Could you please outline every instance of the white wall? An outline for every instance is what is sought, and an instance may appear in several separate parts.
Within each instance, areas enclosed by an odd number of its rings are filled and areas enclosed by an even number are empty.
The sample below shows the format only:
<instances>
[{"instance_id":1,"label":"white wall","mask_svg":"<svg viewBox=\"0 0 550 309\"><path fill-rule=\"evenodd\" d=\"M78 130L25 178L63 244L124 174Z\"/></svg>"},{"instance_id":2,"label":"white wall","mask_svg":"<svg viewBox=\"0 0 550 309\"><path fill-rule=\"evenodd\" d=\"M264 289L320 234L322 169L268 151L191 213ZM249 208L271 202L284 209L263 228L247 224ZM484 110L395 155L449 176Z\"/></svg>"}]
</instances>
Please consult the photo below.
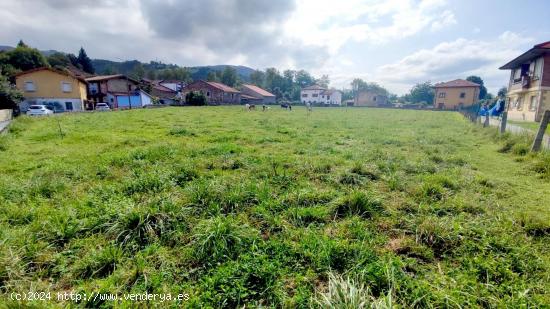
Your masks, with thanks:
<instances>
[{"instance_id":1,"label":"white wall","mask_svg":"<svg viewBox=\"0 0 550 309\"><path fill-rule=\"evenodd\" d=\"M71 102L73 106L73 111L83 111L83 104L82 100L78 99L56 98L34 98L32 99L27 99L20 103L20 108L22 112L26 112L29 106L37 104L38 105L44 104L47 102L56 102L60 104L64 108L66 112L71 112L68 110L66 110L66 103Z\"/></svg>"}]
</instances>

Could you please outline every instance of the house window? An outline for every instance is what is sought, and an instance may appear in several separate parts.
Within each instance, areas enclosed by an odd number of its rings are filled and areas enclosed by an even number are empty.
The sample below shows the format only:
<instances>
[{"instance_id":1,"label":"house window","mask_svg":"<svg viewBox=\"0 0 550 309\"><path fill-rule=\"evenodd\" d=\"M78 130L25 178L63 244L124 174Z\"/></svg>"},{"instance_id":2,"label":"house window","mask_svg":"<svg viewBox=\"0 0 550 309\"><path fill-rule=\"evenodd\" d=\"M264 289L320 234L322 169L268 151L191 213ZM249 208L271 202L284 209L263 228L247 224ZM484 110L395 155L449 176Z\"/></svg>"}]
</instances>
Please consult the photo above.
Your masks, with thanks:
<instances>
[{"instance_id":1,"label":"house window","mask_svg":"<svg viewBox=\"0 0 550 309\"><path fill-rule=\"evenodd\" d=\"M207 97L211 96L210 95L210 91L207 91L206 94Z\"/></svg>"},{"instance_id":2,"label":"house window","mask_svg":"<svg viewBox=\"0 0 550 309\"><path fill-rule=\"evenodd\" d=\"M535 111L536 109L536 96L531 96L530 100L529 109L531 111Z\"/></svg>"},{"instance_id":3,"label":"house window","mask_svg":"<svg viewBox=\"0 0 550 309\"><path fill-rule=\"evenodd\" d=\"M377 99L375 95L373 98L373 101L377 101L375 100Z\"/></svg>"},{"instance_id":4,"label":"house window","mask_svg":"<svg viewBox=\"0 0 550 309\"><path fill-rule=\"evenodd\" d=\"M318 94L314 93L313 95L312 93L312 97L318 97Z\"/></svg>"},{"instance_id":5,"label":"house window","mask_svg":"<svg viewBox=\"0 0 550 309\"><path fill-rule=\"evenodd\" d=\"M522 110L523 108L523 99L524 98L520 97L518 98L517 98L516 102L516 106L517 110Z\"/></svg>"},{"instance_id":6,"label":"house window","mask_svg":"<svg viewBox=\"0 0 550 309\"><path fill-rule=\"evenodd\" d=\"M234 99L234 94L232 92L231 97L231 99Z\"/></svg>"},{"instance_id":7,"label":"house window","mask_svg":"<svg viewBox=\"0 0 550 309\"><path fill-rule=\"evenodd\" d=\"M302 94L302 98L307 98L308 96L308 94L304 94L306 93ZM305 104L305 101L304 102Z\"/></svg>"},{"instance_id":8,"label":"house window","mask_svg":"<svg viewBox=\"0 0 550 309\"><path fill-rule=\"evenodd\" d=\"M62 82L61 84L61 88L62 92L69 93L67 92L72 92L72 87L71 83L66 82Z\"/></svg>"},{"instance_id":9,"label":"house window","mask_svg":"<svg viewBox=\"0 0 550 309\"><path fill-rule=\"evenodd\" d=\"M466 94L465 92L461 92L460 94L460 98L465 98Z\"/></svg>"},{"instance_id":10,"label":"house window","mask_svg":"<svg viewBox=\"0 0 550 309\"><path fill-rule=\"evenodd\" d=\"M98 88L99 88L97 83L91 83L90 82L89 87L90 94L97 94L98 92Z\"/></svg>"},{"instance_id":11,"label":"house window","mask_svg":"<svg viewBox=\"0 0 550 309\"><path fill-rule=\"evenodd\" d=\"M330 100L330 96L327 96L327 100Z\"/></svg>"},{"instance_id":12,"label":"house window","mask_svg":"<svg viewBox=\"0 0 550 309\"><path fill-rule=\"evenodd\" d=\"M25 82L25 91L28 92L32 92L36 91L36 86L35 88L34 82L30 81L26 81L28 82Z\"/></svg>"},{"instance_id":13,"label":"house window","mask_svg":"<svg viewBox=\"0 0 550 309\"><path fill-rule=\"evenodd\" d=\"M73 109L73 103L71 102L65 102L65 109L68 111L72 111Z\"/></svg>"},{"instance_id":14,"label":"house window","mask_svg":"<svg viewBox=\"0 0 550 309\"><path fill-rule=\"evenodd\" d=\"M445 92L440 92L438 96L440 98L445 98L446 94Z\"/></svg>"}]
</instances>

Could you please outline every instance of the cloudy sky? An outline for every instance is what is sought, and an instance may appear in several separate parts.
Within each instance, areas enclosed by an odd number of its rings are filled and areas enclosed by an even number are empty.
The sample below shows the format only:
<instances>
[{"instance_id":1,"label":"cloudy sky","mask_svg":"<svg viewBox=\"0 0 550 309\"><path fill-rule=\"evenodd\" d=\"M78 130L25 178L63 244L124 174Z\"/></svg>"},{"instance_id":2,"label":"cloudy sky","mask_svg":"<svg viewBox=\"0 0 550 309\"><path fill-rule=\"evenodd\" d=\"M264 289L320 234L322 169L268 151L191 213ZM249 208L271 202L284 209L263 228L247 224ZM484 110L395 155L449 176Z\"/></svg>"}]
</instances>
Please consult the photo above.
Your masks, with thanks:
<instances>
[{"instance_id":1,"label":"cloudy sky","mask_svg":"<svg viewBox=\"0 0 550 309\"><path fill-rule=\"evenodd\" d=\"M474 74L482 77L491 92L496 92L499 87L507 83L508 73L497 68L537 43L550 40L550 0L387 0L383 1L365 0L159 0L0 0L0 45L15 45L19 39L39 49L52 49L75 53L82 45L91 57L118 61L136 59L147 62L153 60L188 66L215 64L247 65L253 68L263 69L267 67L305 69L317 76L328 73L333 87L347 87L354 77L377 82L398 94L404 93L415 83L426 81L436 82L465 77Z\"/></svg>"}]
</instances>

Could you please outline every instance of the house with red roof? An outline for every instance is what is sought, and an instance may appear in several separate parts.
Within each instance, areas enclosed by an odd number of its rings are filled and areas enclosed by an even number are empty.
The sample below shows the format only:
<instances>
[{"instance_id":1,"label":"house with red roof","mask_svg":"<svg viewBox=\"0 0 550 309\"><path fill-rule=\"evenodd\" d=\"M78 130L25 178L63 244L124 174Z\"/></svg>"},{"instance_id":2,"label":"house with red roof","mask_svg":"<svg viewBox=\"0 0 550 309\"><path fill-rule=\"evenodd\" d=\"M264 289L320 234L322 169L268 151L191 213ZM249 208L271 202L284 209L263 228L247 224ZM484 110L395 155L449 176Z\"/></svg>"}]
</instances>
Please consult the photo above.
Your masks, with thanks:
<instances>
[{"instance_id":1,"label":"house with red roof","mask_svg":"<svg viewBox=\"0 0 550 309\"><path fill-rule=\"evenodd\" d=\"M534 121L539 122L545 111L550 109L550 41L535 45L530 49L501 67L501 70L511 70L506 98L506 103L509 119L519 120Z\"/></svg>"},{"instance_id":2,"label":"house with red roof","mask_svg":"<svg viewBox=\"0 0 550 309\"><path fill-rule=\"evenodd\" d=\"M248 101L245 103L271 104L276 103L276 96L273 94L257 86L250 84L243 84L241 87L241 97L243 101Z\"/></svg>"},{"instance_id":3,"label":"house with red roof","mask_svg":"<svg viewBox=\"0 0 550 309\"><path fill-rule=\"evenodd\" d=\"M143 107L152 104L152 99L150 95L144 91L140 89L140 83L136 80L121 74L115 74L113 75L102 75L86 78L86 81L88 85L88 96L89 100L86 109L91 110L95 109L96 103L106 103L113 109L127 109Z\"/></svg>"},{"instance_id":4,"label":"house with red roof","mask_svg":"<svg viewBox=\"0 0 550 309\"><path fill-rule=\"evenodd\" d=\"M436 109L458 110L470 106L479 101L480 85L463 79L457 79L448 82L444 82L436 84L433 87L435 91L433 104Z\"/></svg>"},{"instance_id":5,"label":"house with red roof","mask_svg":"<svg viewBox=\"0 0 550 309\"><path fill-rule=\"evenodd\" d=\"M201 80L198 80L185 86L182 91L182 97L185 97L186 94L190 92L198 92L202 94L206 97L207 104L212 105L237 104L241 104L241 93L240 91L228 86L221 83Z\"/></svg>"}]
</instances>

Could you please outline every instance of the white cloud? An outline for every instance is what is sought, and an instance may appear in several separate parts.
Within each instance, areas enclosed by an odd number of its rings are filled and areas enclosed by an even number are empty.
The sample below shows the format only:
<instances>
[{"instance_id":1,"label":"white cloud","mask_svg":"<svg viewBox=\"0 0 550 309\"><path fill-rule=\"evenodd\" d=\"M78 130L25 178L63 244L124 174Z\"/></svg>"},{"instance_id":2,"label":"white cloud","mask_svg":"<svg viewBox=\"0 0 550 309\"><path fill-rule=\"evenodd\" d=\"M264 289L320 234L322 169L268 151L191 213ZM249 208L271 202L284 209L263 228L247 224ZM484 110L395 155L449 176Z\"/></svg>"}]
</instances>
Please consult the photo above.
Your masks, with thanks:
<instances>
[{"instance_id":1,"label":"white cloud","mask_svg":"<svg viewBox=\"0 0 550 309\"><path fill-rule=\"evenodd\" d=\"M425 0L421 1L413 0L366 1L360 0L340 1L324 0L300 0L297 8L285 25L285 33L289 36L296 38L305 43L327 48L330 54L335 55L343 45L350 41L361 42L368 42L372 44L383 44L394 40L412 36L429 27L435 31L456 23L453 13L448 10L441 12L447 2L443 0Z\"/></svg>"},{"instance_id":2,"label":"white cloud","mask_svg":"<svg viewBox=\"0 0 550 309\"><path fill-rule=\"evenodd\" d=\"M448 42L443 42L430 49L421 49L409 55L394 63L381 66L376 70L376 78L394 91L401 93L406 92L413 84L429 80L435 82L450 80L458 78L464 78L470 75L478 75L483 78L490 91L496 91L500 86L505 85L508 79L509 72L497 69L523 52L526 44L534 42L532 38L522 36L508 31L503 33L497 38L488 41L472 40L461 38Z\"/></svg>"}]
</instances>

